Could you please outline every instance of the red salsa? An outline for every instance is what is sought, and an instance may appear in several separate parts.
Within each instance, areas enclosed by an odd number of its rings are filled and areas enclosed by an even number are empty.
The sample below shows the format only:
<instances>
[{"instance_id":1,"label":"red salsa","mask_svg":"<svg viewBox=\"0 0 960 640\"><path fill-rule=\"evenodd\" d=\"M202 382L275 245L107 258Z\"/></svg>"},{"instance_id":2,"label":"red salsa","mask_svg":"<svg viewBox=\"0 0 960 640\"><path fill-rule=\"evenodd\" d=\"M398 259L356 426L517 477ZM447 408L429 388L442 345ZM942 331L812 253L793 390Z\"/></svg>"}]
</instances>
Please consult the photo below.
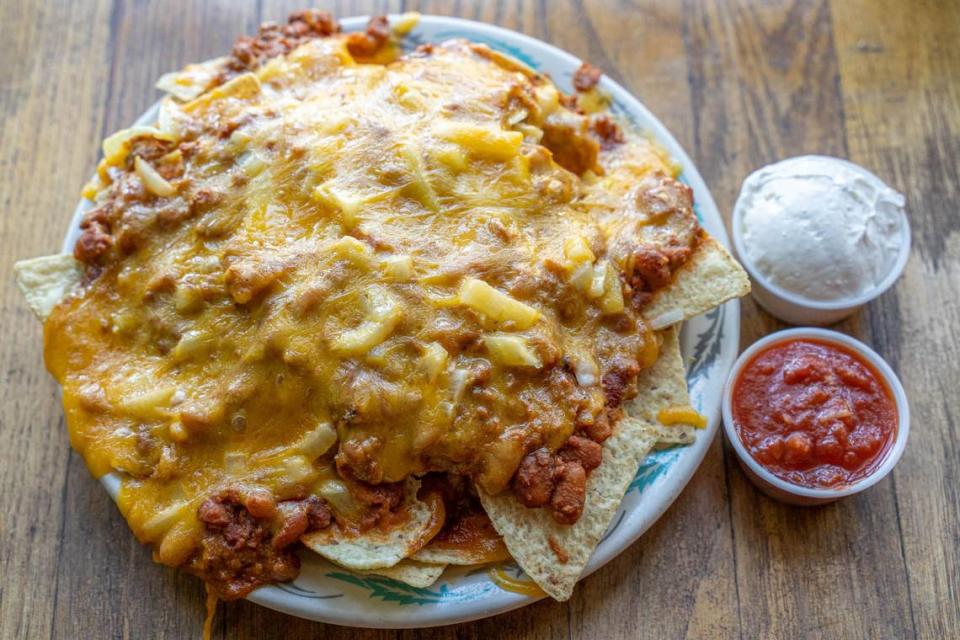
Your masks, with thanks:
<instances>
[{"instance_id":1,"label":"red salsa","mask_svg":"<svg viewBox=\"0 0 960 640\"><path fill-rule=\"evenodd\" d=\"M758 353L743 367L733 389L732 417L741 440L752 457L776 476L798 485L817 488L842 487L869 475L878 465L894 440L898 421L898 414L891 392L878 372L856 353L836 344L810 339L798 339L779 342Z\"/></svg>"}]
</instances>

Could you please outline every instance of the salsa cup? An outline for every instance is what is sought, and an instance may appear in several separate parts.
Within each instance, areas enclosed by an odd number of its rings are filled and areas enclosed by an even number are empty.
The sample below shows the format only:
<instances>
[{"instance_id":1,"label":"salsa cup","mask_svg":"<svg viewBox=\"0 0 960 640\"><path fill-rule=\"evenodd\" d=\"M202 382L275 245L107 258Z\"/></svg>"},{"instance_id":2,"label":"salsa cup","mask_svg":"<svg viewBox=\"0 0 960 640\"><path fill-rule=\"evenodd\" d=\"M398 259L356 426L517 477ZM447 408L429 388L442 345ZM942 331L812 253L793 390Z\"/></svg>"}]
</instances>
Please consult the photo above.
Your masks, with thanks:
<instances>
[{"instance_id":1,"label":"salsa cup","mask_svg":"<svg viewBox=\"0 0 960 640\"><path fill-rule=\"evenodd\" d=\"M744 472L757 488L767 495L784 503L803 506L811 506L825 504L862 491L876 484L890 473L901 457L907 442L910 426L910 415L906 394L899 379L890 367L875 351L856 339L835 331L816 328L796 328L777 332L760 339L743 352L736 361L729 374L724 389L722 403L723 428L726 436L737 456L738 461ZM811 339L844 347L860 356L864 361L868 362L890 390L897 411L897 426L894 441L871 473L863 478L838 487L818 488L802 486L778 477L762 465L749 453L741 439L733 419L732 410L733 388L743 369L758 353L771 346L784 341L795 339Z\"/></svg>"}]
</instances>

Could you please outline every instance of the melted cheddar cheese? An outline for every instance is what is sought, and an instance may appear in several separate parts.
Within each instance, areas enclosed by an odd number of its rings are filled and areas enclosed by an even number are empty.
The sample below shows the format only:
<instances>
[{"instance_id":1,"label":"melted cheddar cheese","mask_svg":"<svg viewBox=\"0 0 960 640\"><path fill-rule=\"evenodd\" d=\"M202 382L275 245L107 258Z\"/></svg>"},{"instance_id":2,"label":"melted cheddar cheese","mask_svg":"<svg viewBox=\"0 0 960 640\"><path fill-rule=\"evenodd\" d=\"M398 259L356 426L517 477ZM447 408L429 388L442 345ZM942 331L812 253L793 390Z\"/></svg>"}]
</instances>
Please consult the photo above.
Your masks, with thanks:
<instances>
[{"instance_id":1,"label":"melted cheddar cheese","mask_svg":"<svg viewBox=\"0 0 960 640\"><path fill-rule=\"evenodd\" d=\"M314 40L183 105L167 99L157 127L133 130L108 140L94 193L113 243L88 268L88 285L59 304L45 325L46 365L61 383L72 443L97 476L116 470L124 476L119 505L140 540L157 543L158 558L169 564L183 564L199 536L198 504L215 490L236 482L268 488L278 499L319 492L343 518L348 511L342 476L378 485L434 470L467 476L490 493L505 489L524 454L538 447L560 448L577 426L603 419L605 376L646 367L657 358L657 339L641 319L630 281L638 247L694 243L697 222L656 190L675 173L664 155L639 135L603 150L589 130L589 117L565 108L553 83L481 47L453 42L385 64L360 63L351 56L341 36Z\"/></svg>"}]
</instances>

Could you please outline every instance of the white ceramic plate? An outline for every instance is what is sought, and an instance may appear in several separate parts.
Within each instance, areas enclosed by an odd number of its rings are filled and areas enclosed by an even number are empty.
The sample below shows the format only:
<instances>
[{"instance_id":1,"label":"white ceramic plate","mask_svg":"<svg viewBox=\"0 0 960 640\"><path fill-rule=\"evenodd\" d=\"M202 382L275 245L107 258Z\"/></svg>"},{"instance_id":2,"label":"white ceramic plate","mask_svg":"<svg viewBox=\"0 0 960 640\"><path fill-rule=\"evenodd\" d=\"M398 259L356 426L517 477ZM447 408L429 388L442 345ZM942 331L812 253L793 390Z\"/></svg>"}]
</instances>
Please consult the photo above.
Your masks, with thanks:
<instances>
[{"instance_id":1,"label":"white ceramic plate","mask_svg":"<svg viewBox=\"0 0 960 640\"><path fill-rule=\"evenodd\" d=\"M427 627L474 620L528 605L537 599L501 589L490 578L486 568L449 568L437 583L424 590L382 577L353 575L310 553L304 552L301 575L293 582L260 588L248 596L251 601L295 616L330 623L360 627L395 628ZM709 424L692 445L653 452L643 463L610 527L590 560L584 575L594 572L619 554L655 522L681 492L701 462L718 429L724 380L737 354L739 334L739 303L732 301L686 323L681 338L692 405L709 417ZM424 16L405 40L410 48L426 42L439 42L452 38L466 38L511 55L539 71L548 73L563 90L571 91L571 77L582 61L567 53L531 37L491 25L446 17ZM724 226L712 197L691 160L659 120L622 87L604 75L599 86L613 97L612 110L650 134L683 167L680 179L693 188L697 214L704 228L722 244L729 245ZM64 243L63 252L71 252L79 234L79 219L91 203L84 201L79 204ZM361 30L366 24L367 16L340 20L345 31ZM115 497L120 481L112 474L102 480L107 491ZM149 124L156 121L158 105L154 105L135 124ZM521 577L515 564L504 569Z\"/></svg>"}]
</instances>

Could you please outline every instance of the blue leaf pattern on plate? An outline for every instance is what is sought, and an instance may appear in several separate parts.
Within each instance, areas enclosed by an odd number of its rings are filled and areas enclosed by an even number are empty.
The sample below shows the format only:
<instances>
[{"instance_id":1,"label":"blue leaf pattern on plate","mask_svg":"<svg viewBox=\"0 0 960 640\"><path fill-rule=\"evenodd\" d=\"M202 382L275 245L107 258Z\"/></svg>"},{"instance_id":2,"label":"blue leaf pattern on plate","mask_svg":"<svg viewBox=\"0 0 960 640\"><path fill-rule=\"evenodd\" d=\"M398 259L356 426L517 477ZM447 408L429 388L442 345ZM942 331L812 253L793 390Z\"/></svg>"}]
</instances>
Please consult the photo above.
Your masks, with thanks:
<instances>
[{"instance_id":1,"label":"blue leaf pattern on plate","mask_svg":"<svg viewBox=\"0 0 960 640\"><path fill-rule=\"evenodd\" d=\"M642 462L634 479L628 487L627 493L634 491L643 491L666 473L670 467L679 457L685 446L676 446L653 451Z\"/></svg>"},{"instance_id":2,"label":"blue leaf pattern on plate","mask_svg":"<svg viewBox=\"0 0 960 640\"><path fill-rule=\"evenodd\" d=\"M284 592L294 596L315 600L320 600L340 598L345 594L342 593L331 594L325 595L317 594L316 592L308 590L298 586L293 583L281 583L274 585L279 589Z\"/></svg>"},{"instance_id":3,"label":"blue leaf pattern on plate","mask_svg":"<svg viewBox=\"0 0 960 640\"><path fill-rule=\"evenodd\" d=\"M690 360L690 365L687 376L688 387L692 387L697 384L701 377L705 375L715 362L720 354L724 333L724 326L725 306L721 305L703 315L710 323L706 329L698 335Z\"/></svg>"},{"instance_id":4,"label":"blue leaf pattern on plate","mask_svg":"<svg viewBox=\"0 0 960 640\"><path fill-rule=\"evenodd\" d=\"M463 602L478 599L497 587L491 582L472 585L452 590L447 584L442 584L436 589L414 587L399 581L381 576L373 575L362 576L343 572L332 572L325 576L345 582L367 591L370 598L376 598L401 605L424 605L455 602Z\"/></svg>"}]
</instances>

